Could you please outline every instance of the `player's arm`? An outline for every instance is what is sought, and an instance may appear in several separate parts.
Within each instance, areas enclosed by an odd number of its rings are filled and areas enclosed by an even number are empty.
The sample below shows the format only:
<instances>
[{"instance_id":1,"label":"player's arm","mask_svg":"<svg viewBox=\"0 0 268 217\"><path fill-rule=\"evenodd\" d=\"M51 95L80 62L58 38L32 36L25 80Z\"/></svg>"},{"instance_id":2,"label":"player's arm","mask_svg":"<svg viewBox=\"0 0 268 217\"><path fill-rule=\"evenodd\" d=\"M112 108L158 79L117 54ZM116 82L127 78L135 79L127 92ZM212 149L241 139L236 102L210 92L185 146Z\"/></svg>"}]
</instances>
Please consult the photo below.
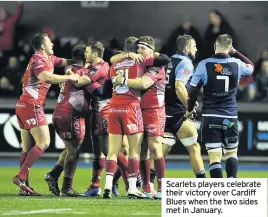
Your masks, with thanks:
<instances>
[{"instance_id":1,"label":"player's arm","mask_svg":"<svg viewBox=\"0 0 268 217\"><path fill-rule=\"evenodd\" d=\"M183 105L187 108L188 106L188 101L187 103L188 97L188 93L186 87L186 85L188 81L193 73L193 64L190 62L183 61L179 64L178 64L175 70L175 76L176 81L175 82L175 86L176 94L179 99Z\"/></svg>"},{"instance_id":2,"label":"player's arm","mask_svg":"<svg viewBox=\"0 0 268 217\"><path fill-rule=\"evenodd\" d=\"M128 79L126 85L131 88L145 90L151 87L155 82L155 81L151 79L151 78L147 76L143 76L142 78L130 79Z\"/></svg>"},{"instance_id":3,"label":"player's arm","mask_svg":"<svg viewBox=\"0 0 268 217\"><path fill-rule=\"evenodd\" d=\"M91 84L95 82L101 78L102 76L103 78L103 71L102 67L98 68L93 68L89 69L88 73L80 77L78 81L75 85L77 87L83 87Z\"/></svg>"},{"instance_id":4,"label":"player's arm","mask_svg":"<svg viewBox=\"0 0 268 217\"><path fill-rule=\"evenodd\" d=\"M39 73L37 77L40 81L52 84L58 84L69 80L73 81L77 81L78 80L80 76L76 74L68 75L59 75L53 74L50 72L47 71L43 71Z\"/></svg>"},{"instance_id":5,"label":"player's arm","mask_svg":"<svg viewBox=\"0 0 268 217\"><path fill-rule=\"evenodd\" d=\"M126 59L130 58L134 60L135 62L139 63L143 62L144 58L142 55L134 53L135 52L122 52L120 53L115 55L111 57L110 61L112 64L123 60Z\"/></svg>"},{"instance_id":6,"label":"player's arm","mask_svg":"<svg viewBox=\"0 0 268 217\"><path fill-rule=\"evenodd\" d=\"M195 72L192 78L188 92L188 105L187 110L188 112L192 112L193 111L197 101L198 95L200 91L200 90L207 82L207 76L205 67L203 63L201 61L197 67Z\"/></svg>"},{"instance_id":7,"label":"player's arm","mask_svg":"<svg viewBox=\"0 0 268 217\"><path fill-rule=\"evenodd\" d=\"M241 73L243 76L247 76L251 75L254 71L255 68L253 62L241 53L235 49L233 47L230 52L230 54L234 54L242 60L243 62L242 61L240 65L241 67Z\"/></svg>"},{"instance_id":8,"label":"player's arm","mask_svg":"<svg viewBox=\"0 0 268 217\"><path fill-rule=\"evenodd\" d=\"M153 66L158 67L163 66L169 63L170 62L170 58L167 55L163 54L162 54L155 52L154 55L154 57L147 58L143 63L143 65L149 67L149 66Z\"/></svg>"},{"instance_id":9,"label":"player's arm","mask_svg":"<svg viewBox=\"0 0 268 217\"><path fill-rule=\"evenodd\" d=\"M82 87L89 85L93 83L90 77L86 75L82 75L84 76L80 76L76 84L74 85L79 88Z\"/></svg>"}]
</instances>

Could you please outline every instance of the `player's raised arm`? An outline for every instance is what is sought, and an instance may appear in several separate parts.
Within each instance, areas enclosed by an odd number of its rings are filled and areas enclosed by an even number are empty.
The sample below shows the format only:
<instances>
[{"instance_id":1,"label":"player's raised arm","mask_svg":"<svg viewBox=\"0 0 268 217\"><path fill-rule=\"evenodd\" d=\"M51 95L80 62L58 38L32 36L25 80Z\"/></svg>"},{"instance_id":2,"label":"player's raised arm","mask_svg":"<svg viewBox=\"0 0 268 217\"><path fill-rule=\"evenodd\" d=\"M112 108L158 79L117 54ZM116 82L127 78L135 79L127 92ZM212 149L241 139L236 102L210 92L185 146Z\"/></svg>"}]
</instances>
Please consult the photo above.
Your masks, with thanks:
<instances>
[{"instance_id":1,"label":"player's raised arm","mask_svg":"<svg viewBox=\"0 0 268 217\"><path fill-rule=\"evenodd\" d=\"M240 67L241 75L243 76L247 76L251 75L254 71L255 68L253 62L241 53L232 47L230 51L230 54L234 55L234 54L239 57L242 61L240 63Z\"/></svg>"},{"instance_id":2,"label":"player's raised arm","mask_svg":"<svg viewBox=\"0 0 268 217\"><path fill-rule=\"evenodd\" d=\"M179 99L183 105L187 108L188 106L187 100L188 98L188 93L186 87L186 85L193 73L193 64L189 61L184 61L180 63L182 64L178 64L175 70L175 86L176 94Z\"/></svg>"},{"instance_id":3,"label":"player's raised arm","mask_svg":"<svg viewBox=\"0 0 268 217\"><path fill-rule=\"evenodd\" d=\"M203 62L200 62L197 67L195 72L192 78L188 92L188 97L189 95L188 102L188 106L187 111L192 112L196 104L197 99L199 92L203 85L205 85L207 82L207 76L204 64Z\"/></svg>"},{"instance_id":4,"label":"player's raised arm","mask_svg":"<svg viewBox=\"0 0 268 217\"><path fill-rule=\"evenodd\" d=\"M68 75L61 75L51 74L53 73L46 71L44 71L40 73L39 74L37 77L40 81L52 84L58 84L62 82L64 82L69 80L73 81L77 81L78 80L80 76L76 74Z\"/></svg>"}]
</instances>

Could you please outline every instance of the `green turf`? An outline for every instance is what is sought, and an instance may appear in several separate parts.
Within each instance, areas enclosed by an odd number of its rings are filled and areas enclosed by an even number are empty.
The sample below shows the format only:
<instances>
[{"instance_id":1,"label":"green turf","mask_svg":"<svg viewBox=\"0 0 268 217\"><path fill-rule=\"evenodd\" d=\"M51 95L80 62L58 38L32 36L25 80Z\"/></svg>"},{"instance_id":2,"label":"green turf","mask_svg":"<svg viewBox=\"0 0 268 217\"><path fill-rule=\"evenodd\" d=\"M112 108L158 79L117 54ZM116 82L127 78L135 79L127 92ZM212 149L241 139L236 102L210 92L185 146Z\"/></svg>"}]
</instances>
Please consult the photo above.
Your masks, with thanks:
<instances>
[{"instance_id":1,"label":"green turf","mask_svg":"<svg viewBox=\"0 0 268 217\"><path fill-rule=\"evenodd\" d=\"M43 181L44 175L50 168L35 168L31 169L31 175L30 179L33 187L43 195L40 197L23 197L17 196L18 191L18 187L11 183L12 177L18 172L18 168L8 167L9 168L0 167L0 216L56 216L85 216L113 217L111 216L121 217L136 216L134 217L151 216L161 216L161 202L152 200L130 200L125 197L124 187L122 181L120 184L120 192L123 197L109 200L86 198L74 198L58 197L51 195L44 180ZM80 168L77 171L74 181L74 189L80 192L84 192L89 183L91 173L90 169ZM167 170L167 177L186 178L193 178L194 176L190 170ZM267 176L266 172L256 171L239 172L239 177L258 178L266 178ZM102 188L104 185L104 176L102 179ZM26 212L33 212L30 214Z\"/></svg>"}]
</instances>

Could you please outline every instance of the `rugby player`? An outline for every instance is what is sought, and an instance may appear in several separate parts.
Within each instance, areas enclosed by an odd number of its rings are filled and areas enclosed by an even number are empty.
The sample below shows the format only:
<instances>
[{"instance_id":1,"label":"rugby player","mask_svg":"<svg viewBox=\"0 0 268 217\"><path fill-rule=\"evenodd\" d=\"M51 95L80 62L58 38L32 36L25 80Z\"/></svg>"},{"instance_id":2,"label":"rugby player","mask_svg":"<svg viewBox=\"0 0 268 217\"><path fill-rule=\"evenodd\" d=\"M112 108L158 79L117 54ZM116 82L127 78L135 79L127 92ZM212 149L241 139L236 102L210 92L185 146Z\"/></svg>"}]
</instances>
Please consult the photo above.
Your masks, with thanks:
<instances>
[{"instance_id":1,"label":"rugby player","mask_svg":"<svg viewBox=\"0 0 268 217\"><path fill-rule=\"evenodd\" d=\"M199 139L203 145L204 143L210 159L210 176L213 178L221 178L223 177L221 164L222 150L226 158L226 163L225 167L228 178L237 178L238 161L237 152L239 141L238 120L236 98L239 81L242 76L248 76L252 74L254 70L254 64L246 57L238 51L234 49L232 45L233 41L230 35L226 34L222 34L217 37L215 45L215 53L213 56L202 61L197 66L196 71L191 81L189 90L188 111L190 115L193 110L197 99L198 92L200 88L203 87L203 101L201 127L199 135ZM229 54L234 54L240 59L229 56Z\"/></svg>"},{"instance_id":2,"label":"rugby player","mask_svg":"<svg viewBox=\"0 0 268 217\"><path fill-rule=\"evenodd\" d=\"M49 130L46 117L44 113L44 106L49 88L52 84L58 84L70 80L75 82L81 77L77 74L67 75L59 75L53 74L54 68L56 66L65 66L71 63L70 60L59 58L53 55L53 45L46 33L38 33L32 39L31 44L35 52L35 53L30 60L25 73L23 83L23 92L16 105L16 114L21 131L22 147L22 153L20 157L20 163L21 167L19 173L13 177L12 181L29 195L40 195L32 189L26 182L30 169L42 154L48 147L50 143L50 139ZM33 143L34 139L35 146Z\"/></svg>"}]
</instances>

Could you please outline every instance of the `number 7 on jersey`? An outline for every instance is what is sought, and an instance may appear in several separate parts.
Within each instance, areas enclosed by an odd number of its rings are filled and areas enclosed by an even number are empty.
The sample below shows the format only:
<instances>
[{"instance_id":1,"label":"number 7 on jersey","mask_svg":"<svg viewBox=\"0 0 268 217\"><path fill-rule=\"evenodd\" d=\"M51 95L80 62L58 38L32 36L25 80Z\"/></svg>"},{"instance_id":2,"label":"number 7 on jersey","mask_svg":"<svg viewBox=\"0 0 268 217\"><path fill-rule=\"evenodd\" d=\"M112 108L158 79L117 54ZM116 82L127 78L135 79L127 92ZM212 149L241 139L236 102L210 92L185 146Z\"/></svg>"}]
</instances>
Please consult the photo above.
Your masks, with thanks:
<instances>
[{"instance_id":1,"label":"number 7 on jersey","mask_svg":"<svg viewBox=\"0 0 268 217\"><path fill-rule=\"evenodd\" d=\"M228 92L229 90L229 77L228 76L218 75L216 78L219 80L224 80L225 86L225 92Z\"/></svg>"}]
</instances>

